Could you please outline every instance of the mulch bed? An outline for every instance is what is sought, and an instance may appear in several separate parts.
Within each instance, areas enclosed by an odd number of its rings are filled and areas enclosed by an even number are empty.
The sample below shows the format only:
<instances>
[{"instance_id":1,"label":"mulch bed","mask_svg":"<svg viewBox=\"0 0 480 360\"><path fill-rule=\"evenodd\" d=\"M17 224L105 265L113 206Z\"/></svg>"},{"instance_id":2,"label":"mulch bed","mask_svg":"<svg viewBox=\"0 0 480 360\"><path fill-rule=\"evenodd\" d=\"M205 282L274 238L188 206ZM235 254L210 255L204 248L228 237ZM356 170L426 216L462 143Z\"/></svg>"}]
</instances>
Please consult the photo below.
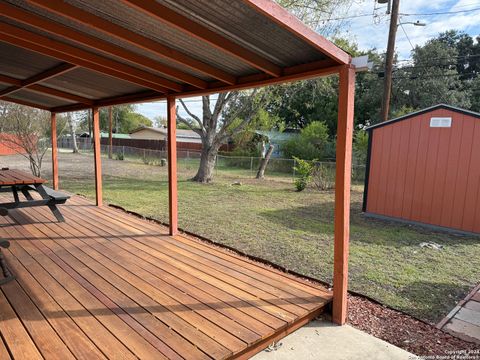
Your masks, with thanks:
<instances>
[{"instance_id":1,"label":"mulch bed","mask_svg":"<svg viewBox=\"0 0 480 360\"><path fill-rule=\"evenodd\" d=\"M459 352L460 350L474 352L479 355L480 345L465 341L455 337L438 329L433 325L420 321L410 316L364 298L357 296L349 295L349 316L348 321L350 325L394 345L419 356L446 355Z\"/></svg>"}]
</instances>

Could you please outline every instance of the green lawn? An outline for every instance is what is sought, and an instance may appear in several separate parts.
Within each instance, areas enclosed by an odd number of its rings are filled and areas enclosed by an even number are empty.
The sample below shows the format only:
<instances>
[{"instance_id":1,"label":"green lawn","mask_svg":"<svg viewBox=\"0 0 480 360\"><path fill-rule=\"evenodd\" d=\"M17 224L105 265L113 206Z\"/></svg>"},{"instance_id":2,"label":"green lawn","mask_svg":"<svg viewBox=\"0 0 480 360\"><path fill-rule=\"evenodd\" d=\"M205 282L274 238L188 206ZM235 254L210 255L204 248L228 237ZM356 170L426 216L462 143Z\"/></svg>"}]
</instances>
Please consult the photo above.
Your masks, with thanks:
<instances>
[{"instance_id":1,"label":"green lawn","mask_svg":"<svg viewBox=\"0 0 480 360\"><path fill-rule=\"evenodd\" d=\"M243 172L219 170L214 184L202 185L188 181L196 167L191 163L179 169L179 219L180 227L254 256L266 259L292 270L331 283L333 262L333 192L306 191L295 193L291 178L274 178L274 180L256 181ZM365 218L361 212L363 186L355 185L352 192L352 209L350 259L350 288L417 317L434 322L443 317L480 279L480 238L460 236L426 230L416 227ZM165 222L168 218L166 168L131 162L104 159L104 195L105 201ZM60 154L60 168L61 188L93 198L92 158L85 155ZM419 247L419 243L430 241L445 245L442 251ZM232 186L232 181L242 181L242 186Z\"/></svg>"}]
</instances>

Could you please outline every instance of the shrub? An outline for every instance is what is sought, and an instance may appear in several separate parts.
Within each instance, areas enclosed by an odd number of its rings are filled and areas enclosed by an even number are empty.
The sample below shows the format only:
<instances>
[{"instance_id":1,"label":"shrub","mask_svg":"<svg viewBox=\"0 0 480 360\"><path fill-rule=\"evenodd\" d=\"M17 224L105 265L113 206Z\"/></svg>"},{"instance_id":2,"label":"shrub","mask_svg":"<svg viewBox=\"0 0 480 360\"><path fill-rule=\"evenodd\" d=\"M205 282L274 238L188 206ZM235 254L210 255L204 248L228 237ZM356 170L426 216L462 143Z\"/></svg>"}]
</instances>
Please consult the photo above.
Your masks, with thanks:
<instances>
[{"instance_id":1,"label":"shrub","mask_svg":"<svg viewBox=\"0 0 480 360\"><path fill-rule=\"evenodd\" d=\"M116 153L115 155L115 159L118 160L124 160L124 154L122 153Z\"/></svg>"},{"instance_id":2,"label":"shrub","mask_svg":"<svg viewBox=\"0 0 480 360\"><path fill-rule=\"evenodd\" d=\"M326 190L333 189L335 184L335 167L330 164L316 163L313 168L312 175L312 181L314 185L317 189L322 191Z\"/></svg>"},{"instance_id":3,"label":"shrub","mask_svg":"<svg viewBox=\"0 0 480 360\"><path fill-rule=\"evenodd\" d=\"M312 175L314 167L313 161L304 160L294 157L296 164L294 168L297 174L298 178L294 182L297 191L299 192L304 190L312 180Z\"/></svg>"},{"instance_id":4,"label":"shrub","mask_svg":"<svg viewBox=\"0 0 480 360\"><path fill-rule=\"evenodd\" d=\"M367 131L363 130L359 130L354 134L353 151L353 156L354 164L359 165L365 165L367 157L368 149L368 135Z\"/></svg>"},{"instance_id":5,"label":"shrub","mask_svg":"<svg viewBox=\"0 0 480 360\"><path fill-rule=\"evenodd\" d=\"M282 149L284 153L287 157L296 157L308 160L319 159L324 159L330 155L332 146L332 143L329 139L328 128L325 122L315 121L309 124L303 129L299 135L294 137L283 144Z\"/></svg>"}]
</instances>

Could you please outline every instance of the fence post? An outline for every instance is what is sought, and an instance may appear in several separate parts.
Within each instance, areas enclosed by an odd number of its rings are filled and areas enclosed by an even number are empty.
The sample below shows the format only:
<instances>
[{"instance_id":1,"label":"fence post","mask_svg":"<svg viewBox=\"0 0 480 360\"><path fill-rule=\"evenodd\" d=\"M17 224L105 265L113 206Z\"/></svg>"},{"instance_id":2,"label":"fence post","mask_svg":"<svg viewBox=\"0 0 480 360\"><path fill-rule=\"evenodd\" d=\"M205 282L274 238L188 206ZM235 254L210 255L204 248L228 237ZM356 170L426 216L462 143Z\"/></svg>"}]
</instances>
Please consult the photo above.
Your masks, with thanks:
<instances>
[{"instance_id":1,"label":"fence post","mask_svg":"<svg viewBox=\"0 0 480 360\"><path fill-rule=\"evenodd\" d=\"M123 161L125 158L125 147L126 146L122 145L122 155Z\"/></svg>"},{"instance_id":2,"label":"fence post","mask_svg":"<svg viewBox=\"0 0 480 360\"><path fill-rule=\"evenodd\" d=\"M295 178L296 173L295 170L296 165L296 161L297 160L293 159L293 177Z\"/></svg>"},{"instance_id":3,"label":"fence post","mask_svg":"<svg viewBox=\"0 0 480 360\"><path fill-rule=\"evenodd\" d=\"M251 160L250 163L250 168L252 174L253 172L253 158L251 155L250 160Z\"/></svg>"}]
</instances>

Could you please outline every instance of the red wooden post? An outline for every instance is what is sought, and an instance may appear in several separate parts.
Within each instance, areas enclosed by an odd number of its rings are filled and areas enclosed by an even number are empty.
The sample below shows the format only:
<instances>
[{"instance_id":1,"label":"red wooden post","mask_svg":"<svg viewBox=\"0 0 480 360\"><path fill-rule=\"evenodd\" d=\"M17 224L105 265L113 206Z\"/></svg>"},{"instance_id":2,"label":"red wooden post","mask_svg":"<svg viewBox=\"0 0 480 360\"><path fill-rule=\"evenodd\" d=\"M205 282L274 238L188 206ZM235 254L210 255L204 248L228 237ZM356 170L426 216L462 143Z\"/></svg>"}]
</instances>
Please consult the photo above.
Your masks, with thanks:
<instances>
[{"instance_id":1,"label":"red wooden post","mask_svg":"<svg viewBox=\"0 0 480 360\"><path fill-rule=\"evenodd\" d=\"M339 72L339 90L336 158L335 212L334 237L334 264L333 287L333 322L342 325L346 322L347 318L348 261L349 247L350 195L352 154L352 142L354 121L353 117L354 109L355 69L348 65L344 65Z\"/></svg>"},{"instance_id":2,"label":"red wooden post","mask_svg":"<svg viewBox=\"0 0 480 360\"><path fill-rule=\"evenodd\" d=\"M100 136L99 115L99 111L98 107L92 107L92 117L94 149L94 155L95 177L96 201L96 206L102 206L103 202L102 197L102 176L101 159Z\"/></svg>"},{"instance_id":3,"label":"red wooden post","mask_svg":"<svg viewBox=\"0 0 480 360\"><path fill-rule=\"evenodd\" d=\"M58 159L57 136L57 128L56 113L52 112L51 113L51 136L52 158L52 176L53 188L54 190L58 190L59 185L58 170Z\"/></svg>"},{"instance_id":4,"label":"red wooden post","mask_svg":"<svg viewBox=\"0 0 480 360\"><path fill-rule=\"evenodd\" d=\"M167 96L167 115L168 137L167 141L168 149L168 166L169 188L169 215L170 225L169 232L172 236L178 233L178 205L177 182L177 165L176 120L176 113L175 96Z\"/></svg>"}]
</instances>

